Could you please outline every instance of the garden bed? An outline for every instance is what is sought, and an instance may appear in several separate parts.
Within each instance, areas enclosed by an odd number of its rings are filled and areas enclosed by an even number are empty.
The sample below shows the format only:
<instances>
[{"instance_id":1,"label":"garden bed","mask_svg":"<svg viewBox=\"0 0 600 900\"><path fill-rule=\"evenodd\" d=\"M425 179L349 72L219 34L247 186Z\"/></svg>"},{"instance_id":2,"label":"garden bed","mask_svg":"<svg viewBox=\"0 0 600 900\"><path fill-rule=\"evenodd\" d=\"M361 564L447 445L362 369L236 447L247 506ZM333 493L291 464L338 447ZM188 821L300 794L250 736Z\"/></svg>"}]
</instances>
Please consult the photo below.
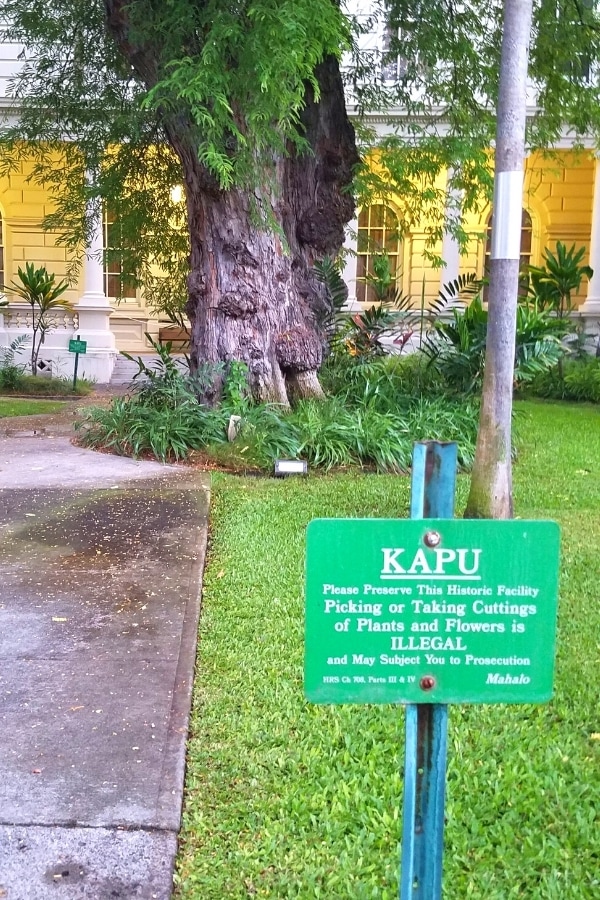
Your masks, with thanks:
<instances>
[{"instance_id":1,"label":"garden bed","mask_svg":"<svg viewBox=\"0 0 600 900\"><path fill-rule=\"evenodd\" d=\"M249 897L336 900L390 900L397 897L402 782L403 710L393 706L312 706L304 701L302 684L304 527L315 516L408 516L409 478L386 475L348 475L282 480L214 476L210 552L205 577L197 676L175 897L179 900L245 900ZM587 900L600 894L600 831L596 818L600 748L598 645L599 622L597 549L600 539L600 418L597 408L546 403L518 403L522 447L515 471L515 505L519 517L556 518L562 525L562 564L555 699L543 706L464 706L451 708L444 891L446 900L529 898ZM458 509L464 506L468 479L461 477L458 489Z\"/></svg>"}]
</instances>

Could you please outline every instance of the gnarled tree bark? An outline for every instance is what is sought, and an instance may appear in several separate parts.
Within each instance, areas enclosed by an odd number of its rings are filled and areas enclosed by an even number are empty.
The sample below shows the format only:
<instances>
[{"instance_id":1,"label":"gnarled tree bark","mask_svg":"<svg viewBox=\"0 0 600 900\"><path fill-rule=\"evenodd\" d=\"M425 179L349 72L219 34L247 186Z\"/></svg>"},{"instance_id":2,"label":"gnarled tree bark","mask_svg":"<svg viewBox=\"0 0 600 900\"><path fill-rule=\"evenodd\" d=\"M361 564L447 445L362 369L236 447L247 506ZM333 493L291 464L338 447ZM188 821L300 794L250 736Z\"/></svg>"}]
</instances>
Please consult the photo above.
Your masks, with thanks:
<instances>
[{"instance_id":1,"label":"gnarled tree bark","mask_svg":"<svg viewBox=\"0 0 600 900\"><path fill-rule=\"evenodd\" d=\"M353 217L354 203L348 191L357 157L353 128L347 119L343 90L337 59L327 56L314 72L319 86L318 101L308 84L301 124L310 152L300 153L291 146L287 155L273 161L274 193L257 198L259 205L267 205L276 227L269 229L256 225L256 198L239 189L221 190L198 157L198 136L186 111L176 116L164 114L162 123L167 139L181 162L186 201L191 250L187 310L191 325L191 367L240 360L248 365L250 386L256 399L288 404L291 397L322 396L317 374L327 345L321 324L327 311L327 297L312 268L314 260L337 253L343 244L343 226ZM147 43L137 45L128 25L127 0L105 0L108 27L120 50L147 87L152 89L159 80L157 48ZM217 401L222 385L223 375L216 373L205 400Z\"/></svg>"}]
</instances>

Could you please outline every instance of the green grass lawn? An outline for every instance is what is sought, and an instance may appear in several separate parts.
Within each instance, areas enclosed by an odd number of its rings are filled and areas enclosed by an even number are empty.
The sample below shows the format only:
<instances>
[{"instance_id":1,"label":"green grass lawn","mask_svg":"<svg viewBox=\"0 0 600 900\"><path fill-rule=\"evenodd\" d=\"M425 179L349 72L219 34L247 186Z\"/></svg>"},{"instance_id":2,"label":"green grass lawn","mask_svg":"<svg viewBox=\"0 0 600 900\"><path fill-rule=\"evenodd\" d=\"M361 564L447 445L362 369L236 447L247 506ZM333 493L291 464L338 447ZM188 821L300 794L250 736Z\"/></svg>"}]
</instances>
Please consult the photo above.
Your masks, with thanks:
<instances>
[{"instance_id":1,"label":"green grass lawn","mask_svg":"<svg viewBox=\"0 0 600 900\"><path fill-rule=\"evenodd\" d=\"M219 476L214 478L210 551L206 570L197 677L189 753L184 816L175 895L178 900L241 900L245 898L348 900L390 900L397 896L402 790L403 709L391 706L313 706L304 701L302 684L304 528L316 516L407 516L409 481L404 477L345 475L282 481ZM520 450L514 473L516 512L519 517L554 518L562 525L562 566L555 698L548 706L452 706L450 717L443 896L448 900L577 899L600 897L599 656L600 414L597 408L523 402L517 404ZM468 482L459 478L458 507L464 506Z\"/></svg>"},{"instance_id":2,"label":"green grass lawn","mask_svg":"<svg viewBox=\"0 0 600 900\"><path fill-rule=\"evenodd\" d=\"M65 403L58 401L19 399L0 397L0 418L7 417L37 415L56 412L64 408Z\"/></svg>"}]
</instances>

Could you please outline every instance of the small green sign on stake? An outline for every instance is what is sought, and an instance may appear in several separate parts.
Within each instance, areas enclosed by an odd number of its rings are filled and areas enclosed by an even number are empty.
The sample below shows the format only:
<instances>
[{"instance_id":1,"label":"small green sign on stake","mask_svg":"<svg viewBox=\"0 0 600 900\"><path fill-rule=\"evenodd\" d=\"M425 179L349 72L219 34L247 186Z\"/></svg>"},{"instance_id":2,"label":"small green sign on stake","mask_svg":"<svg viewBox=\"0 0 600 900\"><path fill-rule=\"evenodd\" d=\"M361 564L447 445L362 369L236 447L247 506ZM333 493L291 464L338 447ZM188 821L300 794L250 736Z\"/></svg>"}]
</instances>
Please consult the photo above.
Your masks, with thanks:
<instances>
[{"instance_id":1,"label":"small green sign on stake","mask_svg":"<svg viewBox=\"0 0 600 900\"><path fill-rule=\"evenodd\" d=\"M78 362L80 354L86 354L87 350L87 342L79 339L81 338L78 334L76 339L71 339L68 346L69 352L75 353L73 381L73 389L75 392L77 383Z\"/></svg>"},{"instance_id":2,"label":"small green sign on stake","mask_svg":"<svg viewBox=\"0 0 600 900\"><path fill-rule=\"evenodd\" d=\"M429 519L425 520L323 519L309 523L307 540L305 692L308 700L319 703L541 703L552 696L557 604L559 529L553 521Z\"/></svg>"},{"instance_id":3,"label":"small green sign on stake","mask_svg":"<svg viewBox=\"0 0 600 900\"><path fill-rule=\"evenodd\" d=\"M71 339L68 346L69 352L80 354L85 354L87 351L87 342L82 340L76 339Z\"/></svg>"}]
</instances>

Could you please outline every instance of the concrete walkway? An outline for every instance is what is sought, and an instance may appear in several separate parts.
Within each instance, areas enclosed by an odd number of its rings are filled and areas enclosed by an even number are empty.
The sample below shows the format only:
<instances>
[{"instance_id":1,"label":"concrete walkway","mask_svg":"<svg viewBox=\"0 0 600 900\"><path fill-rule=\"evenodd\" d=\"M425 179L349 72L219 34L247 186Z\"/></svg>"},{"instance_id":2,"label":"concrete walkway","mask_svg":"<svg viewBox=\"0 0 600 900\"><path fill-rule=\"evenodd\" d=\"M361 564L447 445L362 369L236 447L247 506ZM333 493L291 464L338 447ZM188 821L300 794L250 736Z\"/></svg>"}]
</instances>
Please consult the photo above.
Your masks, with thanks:
<instances>
[{"instance_id":1,"label":"concrete walkway","mask_svg":"<svg viewBox=\"0 0 600 900\"><path fill-rule=\"evenodd\" d=\"M180 468L121 458L73 447L66 436L0 436L0 834L0 898L11 900L85 899L90 900L167 900L171 895L172 871L181 806L185 751L206 538L208 483L203 475Z\"/></svg>"}]
</instances>

